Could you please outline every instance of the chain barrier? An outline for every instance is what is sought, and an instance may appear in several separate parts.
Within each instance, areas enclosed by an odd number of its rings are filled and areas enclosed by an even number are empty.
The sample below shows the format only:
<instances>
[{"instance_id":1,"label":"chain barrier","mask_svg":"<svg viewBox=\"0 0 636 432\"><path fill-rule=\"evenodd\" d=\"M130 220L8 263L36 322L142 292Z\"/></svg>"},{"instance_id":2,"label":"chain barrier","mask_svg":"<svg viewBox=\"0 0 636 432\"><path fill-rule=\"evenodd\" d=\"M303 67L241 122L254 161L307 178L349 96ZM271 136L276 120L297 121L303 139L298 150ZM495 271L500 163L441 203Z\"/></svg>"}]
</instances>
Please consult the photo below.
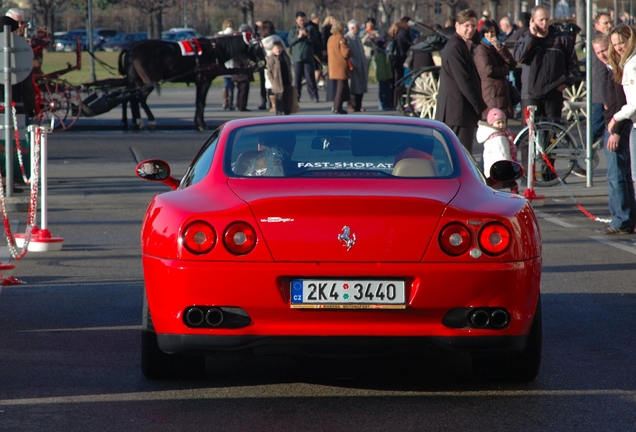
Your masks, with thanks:
<instances>
[{"instance_id":1,"label":"chain barrier","mask_svg":"<svg viewBox=\"0 0 636 432\"><path fill-rule=\"evenodd\" d=\"M4 188L0 186L0 199L3 223L8 246L10 252L13 258L17 260L21 259L26 255L31 237L32 231L35 224L39 178L40 162L41 128L37 127L35 133L35 137L32 150L33 158L32 177L30 182L31 188L29 207L27 217L27 225L25 233L25 240L21 250L18 252L14 236L11 229L5 202ZM2 175L1 166L0 168L0 178ZM8 179L5 181L13 181L13 179Z\"/></svg>"},{"instance_id":2,"label":"chain barrier","mask_svg":"<svg viewBox=\"0 0 636 432\"><path fill-rule=\"evenodd\" d=\"M528 126L529 138L529 154L532 156L528 158L528 187L530 191L527 195L523 194L528 198L532 198L536 196L533 189L534 183L534 154L536 154L537 146L542 158L550 170L558 180L560 184L565 190L570 198L580 211L589 218L595 221L603 223L609 223L612 219L601 218L593 215L580 204L576 199L561 177L559 176L544 150L543 146L537 144L535 135L534 112L533 107L526 107L525 112L526 122ZM534 142L535 146L531 146Z\"/></svg>"},{"instance_id":3,"label":"chain barrier","mask_svg":"<svg viewBox=\"0 0 636 432\"><path fill-rule=\"evenodd\" d=\"M17 115L16 105L15 101L11 101L12 113L12 117L14 129L14 133L16 142L16 150L17 154L22 177L25 184L29 185L29 180L26 174L23 159L22 151L20 142L19 129Z\"/></svg>"},{"instance_id":4,"label":"chain barrier","mask_svg":"<svg viewBox=\"0 0 636 432\"><path fill-rule=\"evenodd\" d=\"M593 215L580 204L573 195L565 183L557 173L553 165L541 147L541 155L546 164L549 168L551 172L555 175L561 185L565 190L573 202L581 212L589 218L595 221L603 223L607 223L611 222L611 219L601 218Z\"/></svg>"}]
</instances>

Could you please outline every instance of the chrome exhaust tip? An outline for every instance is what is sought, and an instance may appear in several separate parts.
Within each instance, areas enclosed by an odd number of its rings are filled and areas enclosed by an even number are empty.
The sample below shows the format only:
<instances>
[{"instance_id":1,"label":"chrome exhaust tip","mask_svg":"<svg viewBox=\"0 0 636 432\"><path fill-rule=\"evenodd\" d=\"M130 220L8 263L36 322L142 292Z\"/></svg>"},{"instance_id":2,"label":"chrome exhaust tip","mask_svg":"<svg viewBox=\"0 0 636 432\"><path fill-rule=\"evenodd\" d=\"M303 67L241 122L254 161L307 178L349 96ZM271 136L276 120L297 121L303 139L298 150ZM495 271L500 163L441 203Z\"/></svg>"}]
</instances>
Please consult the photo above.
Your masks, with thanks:
<instances>
[{"instance_id":1,"label":"chrome exhaust tip","mask_svg":"<svg viewBox=\"0 0 636 432\"><path fill-rule=\"evenodd\" d=\"M196 327L202 324L204 320L204 315L202 310L198 308L190 308L186 313L186 320L187 324L193 327Z\"/></svg>"},{"instance_id":2,"label":"chrome exhaust tip","mask_svg":"<svg viewBox=\"0 0 636 432\"><path fill-rule=\"evenodd\" d=\"M210 308L207 312L205 316L205 320L207 324L213 327L217 327L222 323L224 319L224 315L222 310L218 308Z\"/></svg>"},{"instance_id":3,"label":"chrome exhaust tip","mask_svg":"<svg viewBox=\"0 0 636 432\"><path fill-rule=\"evenodd\" d=\"M474 327L479 328L485 328L490 322L490 315L484 310L479 309L472 312L470 316L470 321Z\"/></svg>"},{"instance_id":4,"label":"chrome exhaust tip","mask_svg":"<svg viewBox=\"0 0 636 432\"><path fill-rule=\"evenodd\" d=\"M492 326L496 328L502 328L508 325L510 320L509 313L504 310L500 309L496 309L491 313L490 320Z\"/></svg>"}]
</instances>

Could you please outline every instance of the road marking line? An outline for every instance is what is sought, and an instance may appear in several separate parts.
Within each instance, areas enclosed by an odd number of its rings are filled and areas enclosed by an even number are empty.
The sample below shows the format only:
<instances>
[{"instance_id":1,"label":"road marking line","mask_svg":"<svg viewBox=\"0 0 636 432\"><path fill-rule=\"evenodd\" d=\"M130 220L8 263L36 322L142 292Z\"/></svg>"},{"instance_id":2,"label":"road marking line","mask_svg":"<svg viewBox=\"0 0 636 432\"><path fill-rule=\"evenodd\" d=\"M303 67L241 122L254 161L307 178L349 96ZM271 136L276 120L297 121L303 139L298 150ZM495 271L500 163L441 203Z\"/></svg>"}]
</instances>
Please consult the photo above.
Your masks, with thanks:
<instances>
[{"instance_id":1,"label":"road marking line","mask_svg":"<svg viewBox=\"0 0 636 432\"><path fill-rule=\"evenodd\" d=\"M26 333L49 332L66 332L89 331L100 331L123 330L141 330L142 328L140 324L135 326L121 326L99 327L73 328L67 328L45 329L25 330L17 331L17 333Z\"/></svg>"},{"instance_id":2,"label":"road marking line","mask_svg":"<svg viewBox=\"0 0 636 432\"><path fill-rule=\"evenodd\" d=\"M256 391L253 396L247 396L241 393L237 393L229 389L212 388L204 395L200 394L203 389L138 392L87 395L13 399L0 399L0 407L7 406L58 404L94 403L135 401L188 400L210 399L265 398L281 394L274 388L267 386L271 391ZM352 390L344 394L338 388L331 391L326 387L322 387L326 392L320 397L349 397L354 396L363 397L394 396L405 397L451 397L466 398L503 396L526 397L561 396L565 397L578 396L615 396L629 398L636 398L636 391L615 389L605 390L503 390L465 391L418 392L358 391ZM306 386L297 393L286 397L316 397L315 386ZM266 386L255 386L264 388Z\"/></svg>"},{"instance_id":3,"label":"road marking line","mask_svg":"<svg viewBox=\"0 0 636 432\"><path fill-rule=\"evenodd\" d=\"M591 236L592 239L601 243L614 247L633 254L636 255L636 247L630 246L610 240L608 238L600 236Z\"/></svg>"},{"instance_id":4,"label":"road marking line","mask_svg":"<svg viewBox=\"0 0 636 432\"><path fill-rule=\"evenodd\" d=\"M563 221L557 218L555 218L546 213L540 212L539 212L535 210L535 214L541 218L547 221L560 226L567 228L577 228L577 225L574 225Z\"/></svg>"}]
</instances>

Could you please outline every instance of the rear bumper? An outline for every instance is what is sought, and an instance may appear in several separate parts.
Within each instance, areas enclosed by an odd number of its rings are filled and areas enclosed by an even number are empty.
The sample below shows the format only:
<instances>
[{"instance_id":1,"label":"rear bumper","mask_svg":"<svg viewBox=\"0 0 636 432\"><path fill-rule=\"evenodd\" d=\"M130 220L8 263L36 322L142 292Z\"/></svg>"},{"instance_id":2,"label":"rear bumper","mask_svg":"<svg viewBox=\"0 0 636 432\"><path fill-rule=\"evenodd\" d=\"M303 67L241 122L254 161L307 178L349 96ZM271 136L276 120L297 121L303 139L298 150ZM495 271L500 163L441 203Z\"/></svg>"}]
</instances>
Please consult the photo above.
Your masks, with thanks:
<instances>
[{"instance_id":1,"label":"rear bumper","mask_svg":"<svg viewBox=\"0 0 636 432\"><path fill-rule=\"evenodd\" d=\"M525 337L529 332L539 294L541 270L541 259L509 263L419 264L382 264L286 263L194 262L167 260L143 256L147 298L155 332L159 335L161 346L168 351L186 349L236 349L290 338L302 341L321 340L330 337L351 341L356 338L381 340L394 338L400 342L412 338L451 348L476 350L481 343L488 349L507 349L519 344L504 341L508 338ZM333 277L354 278L362 276L369 278L403 278L406 283L406 308L398 310L380 309L353 310L313 309L291 309L290 304L290 281L297 277ZM239 328L190 328L184 324L184 310L193 306L236 307L246 311L250 319L249 325ZM450 328L442 323L443 318L452 308L503 307L510 313L510 323L503 329Z\"/></svg>"},{"instance_id":2,"label":"rear bumper","mask_svg":"<svg viewBox=\"0 0 636 432\"><path fill-rule=\"evenodd\" d=\"M451 350L475 352L488 351L501 351L514 352L523 350L526 345L527 336L443 337L293 337L182 335L160 334L157 337L159 346L162 351L169 353L209 354L213 352L230 352L240 350L249 350L250 354L286 354L316 356L342 356L362 354L395 354L405 352L428 352L436 348Z\"/></svg>"}]
</instances>

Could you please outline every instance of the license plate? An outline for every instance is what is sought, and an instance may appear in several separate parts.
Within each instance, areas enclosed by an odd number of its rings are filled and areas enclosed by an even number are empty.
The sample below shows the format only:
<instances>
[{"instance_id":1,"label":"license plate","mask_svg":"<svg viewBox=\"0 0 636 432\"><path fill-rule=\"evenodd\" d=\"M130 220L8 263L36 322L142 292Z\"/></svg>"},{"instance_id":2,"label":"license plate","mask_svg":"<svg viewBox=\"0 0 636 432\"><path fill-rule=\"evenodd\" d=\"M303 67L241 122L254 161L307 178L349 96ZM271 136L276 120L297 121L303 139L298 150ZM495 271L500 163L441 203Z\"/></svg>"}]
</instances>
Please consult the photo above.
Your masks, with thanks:
<instances>
[{"instance_id":1,"label":"license plate","mask_svg":"<svg viewBox=\"0 0 636 432\"><path fill-rule=\"evenodd\" d=\"M405 282L401 280L335 280L313 279L293 279L291 283L291 308L317 308L340 309L405 309Z\"/></svg>"}]
</instances>

